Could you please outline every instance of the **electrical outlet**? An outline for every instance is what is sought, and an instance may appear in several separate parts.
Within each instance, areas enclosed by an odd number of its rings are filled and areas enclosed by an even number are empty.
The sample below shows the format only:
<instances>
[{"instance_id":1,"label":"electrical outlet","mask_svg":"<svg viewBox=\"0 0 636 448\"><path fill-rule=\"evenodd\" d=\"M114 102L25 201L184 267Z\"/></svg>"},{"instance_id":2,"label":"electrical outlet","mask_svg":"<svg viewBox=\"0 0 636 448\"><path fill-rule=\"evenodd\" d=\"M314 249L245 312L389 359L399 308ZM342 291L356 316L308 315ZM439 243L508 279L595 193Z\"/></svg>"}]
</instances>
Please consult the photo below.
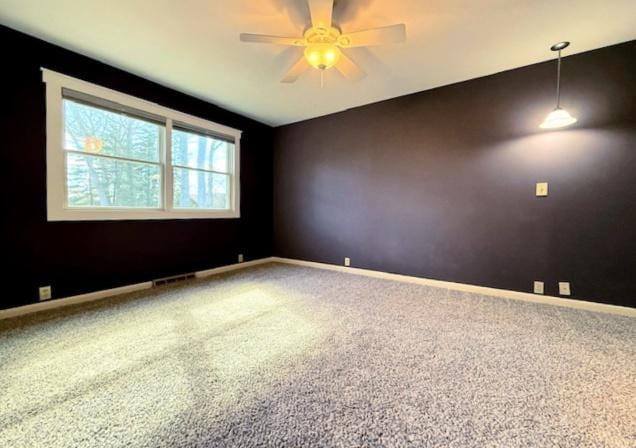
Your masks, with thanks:
<instances>
[{"instance_id":1,"label":"electrical outlet","mask_svg":"<svg viewBox=\"0 0 636 448\"><path fill-rule=\"evenodd\" d=\"M243 254L238 254L238 263L242 263L244 261L244 257Z\"/></svg>"},{"instance_id":2,"label":"electrical outlet","mask_svg":"<svg viewBox=\"0 0 636 448\"><path fill-rule=\"evenodd\" d=\"M540 183L536 183L536 196L540 197L544 197L548 196L548 183L546 182L538 182Z\"/></svg>"},{"instance_id":3,"label":"electrical outlet","mask_svg":"<svg viewBox=\"0 0 636 448\"><path fill-rule=\"evenodd\" d=\"M558 283L559 287L559 294L569 296L571 293L570 287L570 283L568 282L560 282Z\"/></svg>"},{"instance_id":4,"label":"electrical outlet","mask_svg":"<svg viewBox=\"0 0 636 448\"><path fill-rule=\"evenodd\" d=\"M538 281L534 281L534 293L537 294L544 294L544 282Z\"/></svg>"},{"instance_id":5,"label":"electrical outlet","mask_svg":"<svg viewBox=\"0 0 636 448\"><path fill-rule=\"evenodd\" d=\"M350 266L350 264L351 262L349 257L345 257L344 260L344 266Z\"/></svg>"},{"instance_id":6,"label":"electrical outlet","mask_svg":"<svg viewBox=\"0 0 636 448\"><path fill-rule=\"evenodd\" d=\"M39 288L39 300L41 301L48 300L52 298L52 290L51 286L44 286Z\"/></svg>"}]
</instances>

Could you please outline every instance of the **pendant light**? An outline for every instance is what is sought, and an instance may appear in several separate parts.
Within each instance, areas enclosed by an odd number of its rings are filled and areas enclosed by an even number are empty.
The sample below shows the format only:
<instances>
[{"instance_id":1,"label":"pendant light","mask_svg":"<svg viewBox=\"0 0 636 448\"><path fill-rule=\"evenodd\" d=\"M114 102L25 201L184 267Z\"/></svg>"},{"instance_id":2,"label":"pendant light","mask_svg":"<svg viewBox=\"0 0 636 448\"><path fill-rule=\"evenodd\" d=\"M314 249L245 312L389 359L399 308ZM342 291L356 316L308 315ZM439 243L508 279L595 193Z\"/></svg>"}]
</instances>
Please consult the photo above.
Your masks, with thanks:
<instances>
[{"instance_id":1,"label":"pendant light","mask_svg":"<svg viewBox=\"0 0 636 448\"><path fill-rule=\"evenodd\" d=\"M557 76L556 101L556 108L548 114L543 122L539 127L543 129L554 129L568 126L576 122L576 118L572 117L568 111L560 107L560 87L561 65L561 51L570 45L570 42L564 41L553 45L550 49L558 52Z\"/></svg>"}]
</instances>

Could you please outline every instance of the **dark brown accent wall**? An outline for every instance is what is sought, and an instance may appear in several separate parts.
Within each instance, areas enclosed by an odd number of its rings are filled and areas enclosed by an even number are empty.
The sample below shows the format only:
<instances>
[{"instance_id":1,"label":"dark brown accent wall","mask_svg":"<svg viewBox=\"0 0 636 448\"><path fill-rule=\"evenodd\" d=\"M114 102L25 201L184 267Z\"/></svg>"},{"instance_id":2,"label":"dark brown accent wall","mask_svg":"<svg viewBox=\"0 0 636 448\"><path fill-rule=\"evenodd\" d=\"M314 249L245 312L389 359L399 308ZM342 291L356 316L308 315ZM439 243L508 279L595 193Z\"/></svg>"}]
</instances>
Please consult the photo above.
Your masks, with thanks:
<instances>
[{"instance_id":1,"label":"dark brown accent wall","mask_svg":"<svg viewBox=\"0 0 636 448\"><path fill-rule=\"evenodd\" d=\"M631 42L564 58L562 103L580 122L565 130L547 132L537 129L544 116L554 107L555 62L538 64L277 128L274 143L274 253L279 256L338 264L351 256L352 266L437 279L521 291L532 291L533 280L546 281L546 294L558 295L557 281L571 281L572 297L636 307L636 42ZM545 199L534 197L535 182L549 181L550 195ZM432 70L444 61L431 61Z\"/></svg>"},{"instance_id":2,"label":"dark brown accent wall","mask_svg":"<svg viewBox=\"0 0 636 448\"><path fill-rule=\"evenodd\" d=\"M2 184L0 191L1 220L0 239L3 261L0 309L37 302L39 285L52 285L55 298L63 297L145 281L160 277L215 267L236 262L238 253L244 253L247 260L271 255L271 183L271 128L220 108L69 51L0 26L0 40L2 44L1 99L0 169ZM148 100L190 114L243 130L241 145L241 219L96 222L46 222L45 87L41 79L41 66ZM179 63L178 55L172 55L175 63ZM211 85L211 90L224 88Z\"/></svg>"}]
</instances>

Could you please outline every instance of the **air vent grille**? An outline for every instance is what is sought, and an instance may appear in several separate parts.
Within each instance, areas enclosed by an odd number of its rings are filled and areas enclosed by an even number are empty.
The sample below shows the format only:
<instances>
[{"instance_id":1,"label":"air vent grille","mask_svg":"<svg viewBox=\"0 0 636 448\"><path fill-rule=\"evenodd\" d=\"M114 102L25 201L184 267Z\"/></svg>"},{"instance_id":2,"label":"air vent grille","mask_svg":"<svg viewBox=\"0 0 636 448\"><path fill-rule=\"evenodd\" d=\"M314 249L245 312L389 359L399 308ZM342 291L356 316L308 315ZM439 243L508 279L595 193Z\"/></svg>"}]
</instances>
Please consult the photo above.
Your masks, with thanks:
<instances>
[{"instance_id":1,"label":"air vent grille","mask_svg":"<svg viewBox=\"0 0 636 448\"><path fill-rule=\"evenodd\" d=\"M178 282L180 282L195 278L195 273L189 273L157 279L153 280L153 287L162 286Z\"/></svg>"}]
</instances>

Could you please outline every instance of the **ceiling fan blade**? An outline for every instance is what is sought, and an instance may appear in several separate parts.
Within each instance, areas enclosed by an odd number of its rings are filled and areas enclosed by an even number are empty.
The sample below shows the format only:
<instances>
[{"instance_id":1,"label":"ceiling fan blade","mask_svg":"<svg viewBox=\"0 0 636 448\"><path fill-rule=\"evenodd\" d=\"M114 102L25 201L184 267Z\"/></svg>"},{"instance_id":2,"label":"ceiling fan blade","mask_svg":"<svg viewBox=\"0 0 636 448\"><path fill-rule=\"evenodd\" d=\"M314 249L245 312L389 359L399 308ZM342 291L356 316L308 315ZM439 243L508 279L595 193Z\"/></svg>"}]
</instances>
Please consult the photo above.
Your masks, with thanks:
<instances>
[{"instance_id":1,"label":"ceiling fan blade","mask_svg":"<svg viewBox=\"0 0 636 448\"><path fill-rule=\"evenodd\" d=\"M366 72L363 70L354 62L343 53L342 53L338 62L334 67L348 79L354 81L358 81L366 76Z\"/></svg>"},{"instance_id":2,"label":"ceiling fan blade","mask_svg":"<svg viewBox=\"0 0 636 448\"><path fill-rule=\"evenodd\" d=\"M291 83L295 82L302 73L309 68L309 64L305 58L303 57L297 61L290 69L285 76L280 82L287 83Z\"/></svg>"},{"instance_id":3,"label":"ceiling fan blade","mask_svg":"<svg viewBox=\"0 0 636 448\"><path fill-rule=\"evenodd\" d=\"M322 27L329 28L332 24L333 0L308 0L308 3L310 11L312 24L315 27Z\"/></svg>"},{"instance_id":4,"label":"ceiling fan blade","mask_svg":"<svg viewBox=\"0 0 636 448\"><path fill-rule=\"evenodd\" d=\"M403 42L406 38L406 28L405 24L397 24L389 26L370 29L344 34L339 38L338 43L341 46L345 48L365 46L371 46Z\"/></svg>"},{"instance_id":5,"label":"ceiling fan blade","mask_svg":"<svg viewBox=\"0 0 636 448\"><path fill-rule=\"evenodd\" d=\"M264 43L273 44L293 46L305 46L305 42L304 38L297 38L276 36L255 34L243 33L240 36L240 40L243 42Z\"/></svg>"}]
</instances>

